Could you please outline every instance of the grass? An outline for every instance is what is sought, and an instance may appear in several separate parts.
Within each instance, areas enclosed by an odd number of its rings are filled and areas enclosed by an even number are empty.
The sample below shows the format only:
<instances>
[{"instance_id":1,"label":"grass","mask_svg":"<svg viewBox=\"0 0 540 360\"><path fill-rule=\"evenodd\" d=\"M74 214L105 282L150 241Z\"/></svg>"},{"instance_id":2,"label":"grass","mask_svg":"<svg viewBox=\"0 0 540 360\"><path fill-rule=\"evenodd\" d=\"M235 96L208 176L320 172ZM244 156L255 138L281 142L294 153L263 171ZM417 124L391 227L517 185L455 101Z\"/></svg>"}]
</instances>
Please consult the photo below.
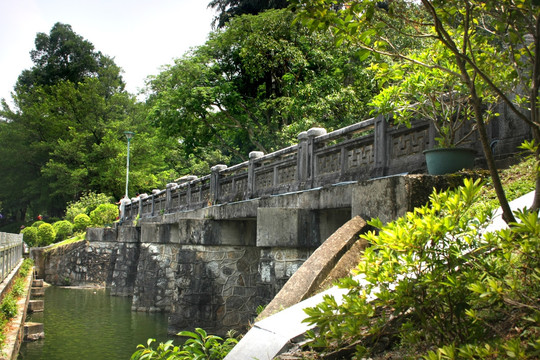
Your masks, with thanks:
<instances>
[{"instance_id":1,"label":"grass","mask_svg":"<svg viewBox=\"0 0 540 360\"><path fill-rule=\"evenodd\" d=\"M70 238L64 240L60 242L52 244L52 246L46 250L52 250L60 246L62 246L80 241L85 240L86 233L85 232L81 232L76 234Z\"/></svg>"}]
</instances>

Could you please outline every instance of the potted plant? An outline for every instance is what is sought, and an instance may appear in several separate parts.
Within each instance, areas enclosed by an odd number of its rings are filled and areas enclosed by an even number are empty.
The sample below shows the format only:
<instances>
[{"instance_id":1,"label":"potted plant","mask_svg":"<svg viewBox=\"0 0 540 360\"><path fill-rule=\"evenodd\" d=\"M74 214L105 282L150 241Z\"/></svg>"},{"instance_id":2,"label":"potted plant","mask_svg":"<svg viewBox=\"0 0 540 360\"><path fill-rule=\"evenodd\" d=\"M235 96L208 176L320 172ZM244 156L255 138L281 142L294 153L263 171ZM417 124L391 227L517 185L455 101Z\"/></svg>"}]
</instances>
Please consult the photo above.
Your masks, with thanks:
<instances>
[{"instance_id":1,"label":"potted plant","mask_svg":"<svg viewBox=\"0 0 540 360\"><path fill-rule=\"evenodd\" d=\"M430 51L411 58L409 62L392 64L373 64L372 69L376 71L376 77L385 88L370 102L379 114L394 114L393 121L399 124L410 126L412 119L429 119L438 135L435 138L437 147L424 151L429 174L441 174L454 172L466 168L472 168L474 164L475 151L469 147L464 146L471 135L475 130L472 107L469 93L460 80L458 71L452 71L454 65L445 60L444 54L435 55ZM438 56L441 66L429 68L418 64L423 62L424 56Z\"/></svg>"}]
</instances>

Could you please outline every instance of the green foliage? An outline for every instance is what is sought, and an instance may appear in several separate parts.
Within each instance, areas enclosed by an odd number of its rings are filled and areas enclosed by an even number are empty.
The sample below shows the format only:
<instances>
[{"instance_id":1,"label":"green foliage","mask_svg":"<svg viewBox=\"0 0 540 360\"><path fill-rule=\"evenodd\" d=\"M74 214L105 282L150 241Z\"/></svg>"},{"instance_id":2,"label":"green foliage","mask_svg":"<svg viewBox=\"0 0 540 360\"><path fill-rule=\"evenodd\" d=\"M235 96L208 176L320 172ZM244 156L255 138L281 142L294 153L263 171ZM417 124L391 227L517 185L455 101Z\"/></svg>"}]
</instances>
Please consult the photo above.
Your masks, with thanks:
<instances>
[{"instance_id":1,"label":"green foliage","mask_svg":"<svg viewBox=\"0 0 540 360\"><path fill-rule=\"evenodd\" d=\"M92 225L99 227L104 225L111 224L115 221L119 215L119 211L118 207L114 204L101 204L94 210L90 214L90 218Z\"/></svg>"},{"instance_id":2,"label":"green foliage","mask_svg":"<svg viewBox=\"0 0 540 360\"><path fill-rule=\"evenodd\" d=\"M517 212L520 222L498 233L484 233L483 229L489 217L489 213L470 209L477 201L482 186L480 181L465 181L464 185L456 190L432 194L429 205L416 209L405 216L384 226L377 219L370 223L380 230L362 236L373 245L365 250L364 257L357 269L358 277L342 279L339 285L350 290L340 306L333 297L326 297L324 302L307 310L307 322L318 325L318 335L312 332L313 346L328 349L338 348L351 343L366 345L357 355L365 355L370 352L369 343L361 341L371 336L371 343L382 337L389 337L392 344L412 351L434 346L439 347L437 351L426 354L426 359L455 359L480 357L488 358L500 353L519 352L525 354L522 358L534 358L539 352L540 316L537 300L540 296L540 223L536 212Z\"/></svg>"},{"instance_id":3,"label":"green foliage","mask_svg":"<svg viewBox=\"0 0 540 360\"><path fill-rule=\"evenodd\" d=\"M209 152L218 151L234 161L245 160L251 150L268 152L297 141L298 133L315 126L321 126L330 130L356 122L367 117L367 102L371 97L374 86L363 63L357 56L357 49L335 48L330 34L326 32L311 32L298 24L292 24L293 14L286 10L270 10L255 16L246 15L233 18L225 30L213 32L206 43L179 59L153 79L149 85L149 119L167 134L179 140L180 153L187 158L191 155L204 160Z\"/></svg>"},{"instance_id":4,"label":"green foliage","mask_svg":"<svg viewBox=\"0 0 540 360\"><path fill-rule=\"evenodd\" d=\"M32 225L32 227L39 228L39 226L43 224L44 223L45 223L44 221L40 220L35 222Z\"/></svg>"},{"instance_id":5,"label":"green foliage","mask_svg":"<svg viewBox=\"0 0 540 360\"><path fill-rule=\"evenodd\" d=\"M80 214L74 217L74 231L83 231L92 224L92 222L89 216L85 214Z\"/></svg>"},{"instance_id":6,"label":"green foliage","mask_svg":"<svg viewBox=\"0 0 540 360\"><path fill-rule=\"evenodd\" d=\"M55 229L56 235L56 241L61 241L73 234L73 224L69 221L65 220L61 220L54 223L53 224L53 228Z\"/></svg>"},{"instance_id":7,"label":"green foliage","mask_svg":"<svg viewBox=\"0 0 540 360\"><path fill-rule=\"evenodd\" d=\"M21 276L19 276L14 282L11 290L15 298L19 298L24 292L25 288L25 278Z\"/></svg>"},{"instance_id":8,"label":"green foliage","mask_svg":"<svg viewBox=\"0 0 540 360\"><path fill-rule=\"evenodd\" d=\"M34 264L34 262L31 258L27 258L25 259L24 259L19 272L20 276L25 277L27 276L29 272L32 268Z\"/></svg>"},{"instance_id":9,"label":"green foliage","mask_svg":"<svg viewBox=\"0 0 540 360\"><path fill-rule=\"evenodd\" d=\"M238 341L234 336L234 332L229 332L225 341L220 337L213 335L208 335L205 330L198 328L194 332L188 331L182 331L176 335L188 338L182 346L174 346L172 339L164 343L160 343L155 351L151 346L155 339L148 339L147 346L141 345L137 346L137 351L131 356L131 360L156 360L160 359L177 360L216 360L223 359L232 349L236 345Z\"/></svg>"},{"instance_id":10,"label":"green foliage","mask_svg":"<svg viewBox=\"0 0 540 360\"><path fill-rule=\"evenodd\" d=\"M56 237L56 233L53 226L51 224L45 223L41 224L38 228L38 245L41 246L45 246L49 245L53 243Z\"/></svg>"},{"instance_id":11,"label":"green foliage","mask_svg":"<svg viewBox=\"0 0 540 360\"><path fill-rule=\"evenodd\" d=\"M99 193L100 194L90 191L89 191L80 197L78 201L72 202L67 205L65 219L69 221L74 222L75 217L80 214L84 214L88 215L97 207L102 204L106 204L111 202L111 197L106 195L107 194Z\"/></svg>"},{"instance_id":12,"label":"green foliage","mask_svg":"<svg viewBox=\"0 0 540 360\"><path fill-rule=\"evenodd\" d=\"M412 120L425 119L430 120L436 129L438 146L445 148L454 147L466 141L475 130L473 126L474 112L469 91L461 79L458 66L452 61L452 54L444 47L439 44L434 44L421 52L417 50L408 55L412 62L398 62L389 66L385 63L372 65L371 69L376 71L376 78L384 88L379 94L375 96L370 104L376 108L372 112L383 115L394 114L393 121L410 126ZM433 54L437 54L438 67L427 67L417 63L425 64L433 58ZM494 100L484 95L483 103L492 104ZM463 128L466 123L471 130L464 132ZM486 112L496 116L491 109L492 105ZM501 75L505 69L500 70Z\"/></svg>"},{"instance_id":13,"label":"green foliage","mask_svg":"<svg viewBox=\"0 0 540 360\"><path fill-rule=\"evenodd\" d=\"M20 230L23 235L23 241L30 247L32 247L38 245L38 231L37 227L32 226L24 228L24 229Z\"/></svg>"},{"instance_id":14,"label":"green foliage","mask_svg":"<svg viewBox=\"0 0 540 360\"><path fill-rule=\"evenodd\" d=\"M6 319L10 319L16 316L18 311L17 308L17 300L15 296L14 296L12 292L10 292L6 295L5 295L0 305L0 311Z\"/></svg>"}]
</instances>

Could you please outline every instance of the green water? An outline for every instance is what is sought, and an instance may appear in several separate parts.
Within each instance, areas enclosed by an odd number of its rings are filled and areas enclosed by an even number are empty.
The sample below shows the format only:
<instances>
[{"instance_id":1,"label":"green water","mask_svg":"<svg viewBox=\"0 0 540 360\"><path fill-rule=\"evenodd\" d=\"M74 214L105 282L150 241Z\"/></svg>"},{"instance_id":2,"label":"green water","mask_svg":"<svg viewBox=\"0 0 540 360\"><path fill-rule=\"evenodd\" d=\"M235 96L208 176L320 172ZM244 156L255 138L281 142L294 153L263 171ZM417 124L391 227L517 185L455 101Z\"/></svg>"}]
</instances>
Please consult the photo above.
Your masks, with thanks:
<instances>
[{"instance_id":1,"label":"green water","mask_svg":"<svg viewBox=\"0 0 540 360\"><path fill-rule=\"evenodd\" d=\"M22 344L18 359L31 360L112 360L129 359L138 344L146 344L147 338L154 338L164 342L167 338L167 317L163 314L154 314L131 312L131 298L110 296L107 289L86 289L47 287L45 294L45 309L43 313L36 313L27 317L27 321L39 322L44 324L45 338L34 342L26 342Z\"/></svg>"}]
</instances>

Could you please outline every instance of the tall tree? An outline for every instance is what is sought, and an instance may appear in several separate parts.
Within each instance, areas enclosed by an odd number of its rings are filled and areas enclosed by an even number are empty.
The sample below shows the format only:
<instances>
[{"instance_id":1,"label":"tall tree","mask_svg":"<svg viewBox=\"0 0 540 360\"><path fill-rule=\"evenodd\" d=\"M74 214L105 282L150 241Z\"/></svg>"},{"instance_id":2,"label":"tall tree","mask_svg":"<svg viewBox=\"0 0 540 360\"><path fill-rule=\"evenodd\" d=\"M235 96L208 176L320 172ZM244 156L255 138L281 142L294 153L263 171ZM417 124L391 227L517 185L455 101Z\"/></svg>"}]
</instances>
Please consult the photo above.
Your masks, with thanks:
<instances>
[{"instance_id":1,"label":"tall tree","mask_svg":"<svg viewBox=\"0 0 540 360\"><path fill-rule=\"evenodd\" d=\"M0 124L0 169L7 184L0 189L0 199L11 212L23 219L27 208L31 209L34 214L40 212L53 216L61 216L67 202L75 200L82 194L90 190L118 197L123 193L125 178L126 140L123 132L127 130L135 131L139 134L132 144L132 157L131 186L132 192L151 189L157 185L159 174L167 173L168 167L165 162L166 151L155 140L155 130L145 125L144 105L137 104L135 98L125 91L119 68L112 59L96 51L91 43L74 33L70 26L58 23L53 26L49 35L41 33L36 36L36 49L31 52L34 67L22 72L15 87L14 98L15 108L10 108L4 100ZM144 177L144 173L157 174Z\"/></svg>"},{"instance_id":2,"label":"tall tree","mask_svg":"<svg viewBox=\"0 0 540 360\"><path fill-rule=\"evenodd\" d=\"M286 10L271 10L255 16L245 15L232 20L226 29L214 32L205 45L197 48L166 69L150 82L150 119L171 135L179 138L186 154L194 154L200 156L210 150L219 150L223 155L232 156L233 162L247 159L250 150L269 152L295 141L298 133L313 126L324 126L329 130L358 121L368 115L365 105L372 95L372 83L354 49L335 49L329 33L311 33L299 24L292 25L293 15Z\"/></svg>"},{"instance_id":3,"label":"tall tree","mask_svg":"<svg viewBox=\"0 0 540 360\"><path fill-rule=\"evenodd\" d=\"M261 12L271 9L282 9L288 7L288 0L212 0L208 6L217 10L218 14L214 19L213 24L219 28L224 27L232 17L248 14L251 15L255 15Z\"/></svg>"}]
</instances>

